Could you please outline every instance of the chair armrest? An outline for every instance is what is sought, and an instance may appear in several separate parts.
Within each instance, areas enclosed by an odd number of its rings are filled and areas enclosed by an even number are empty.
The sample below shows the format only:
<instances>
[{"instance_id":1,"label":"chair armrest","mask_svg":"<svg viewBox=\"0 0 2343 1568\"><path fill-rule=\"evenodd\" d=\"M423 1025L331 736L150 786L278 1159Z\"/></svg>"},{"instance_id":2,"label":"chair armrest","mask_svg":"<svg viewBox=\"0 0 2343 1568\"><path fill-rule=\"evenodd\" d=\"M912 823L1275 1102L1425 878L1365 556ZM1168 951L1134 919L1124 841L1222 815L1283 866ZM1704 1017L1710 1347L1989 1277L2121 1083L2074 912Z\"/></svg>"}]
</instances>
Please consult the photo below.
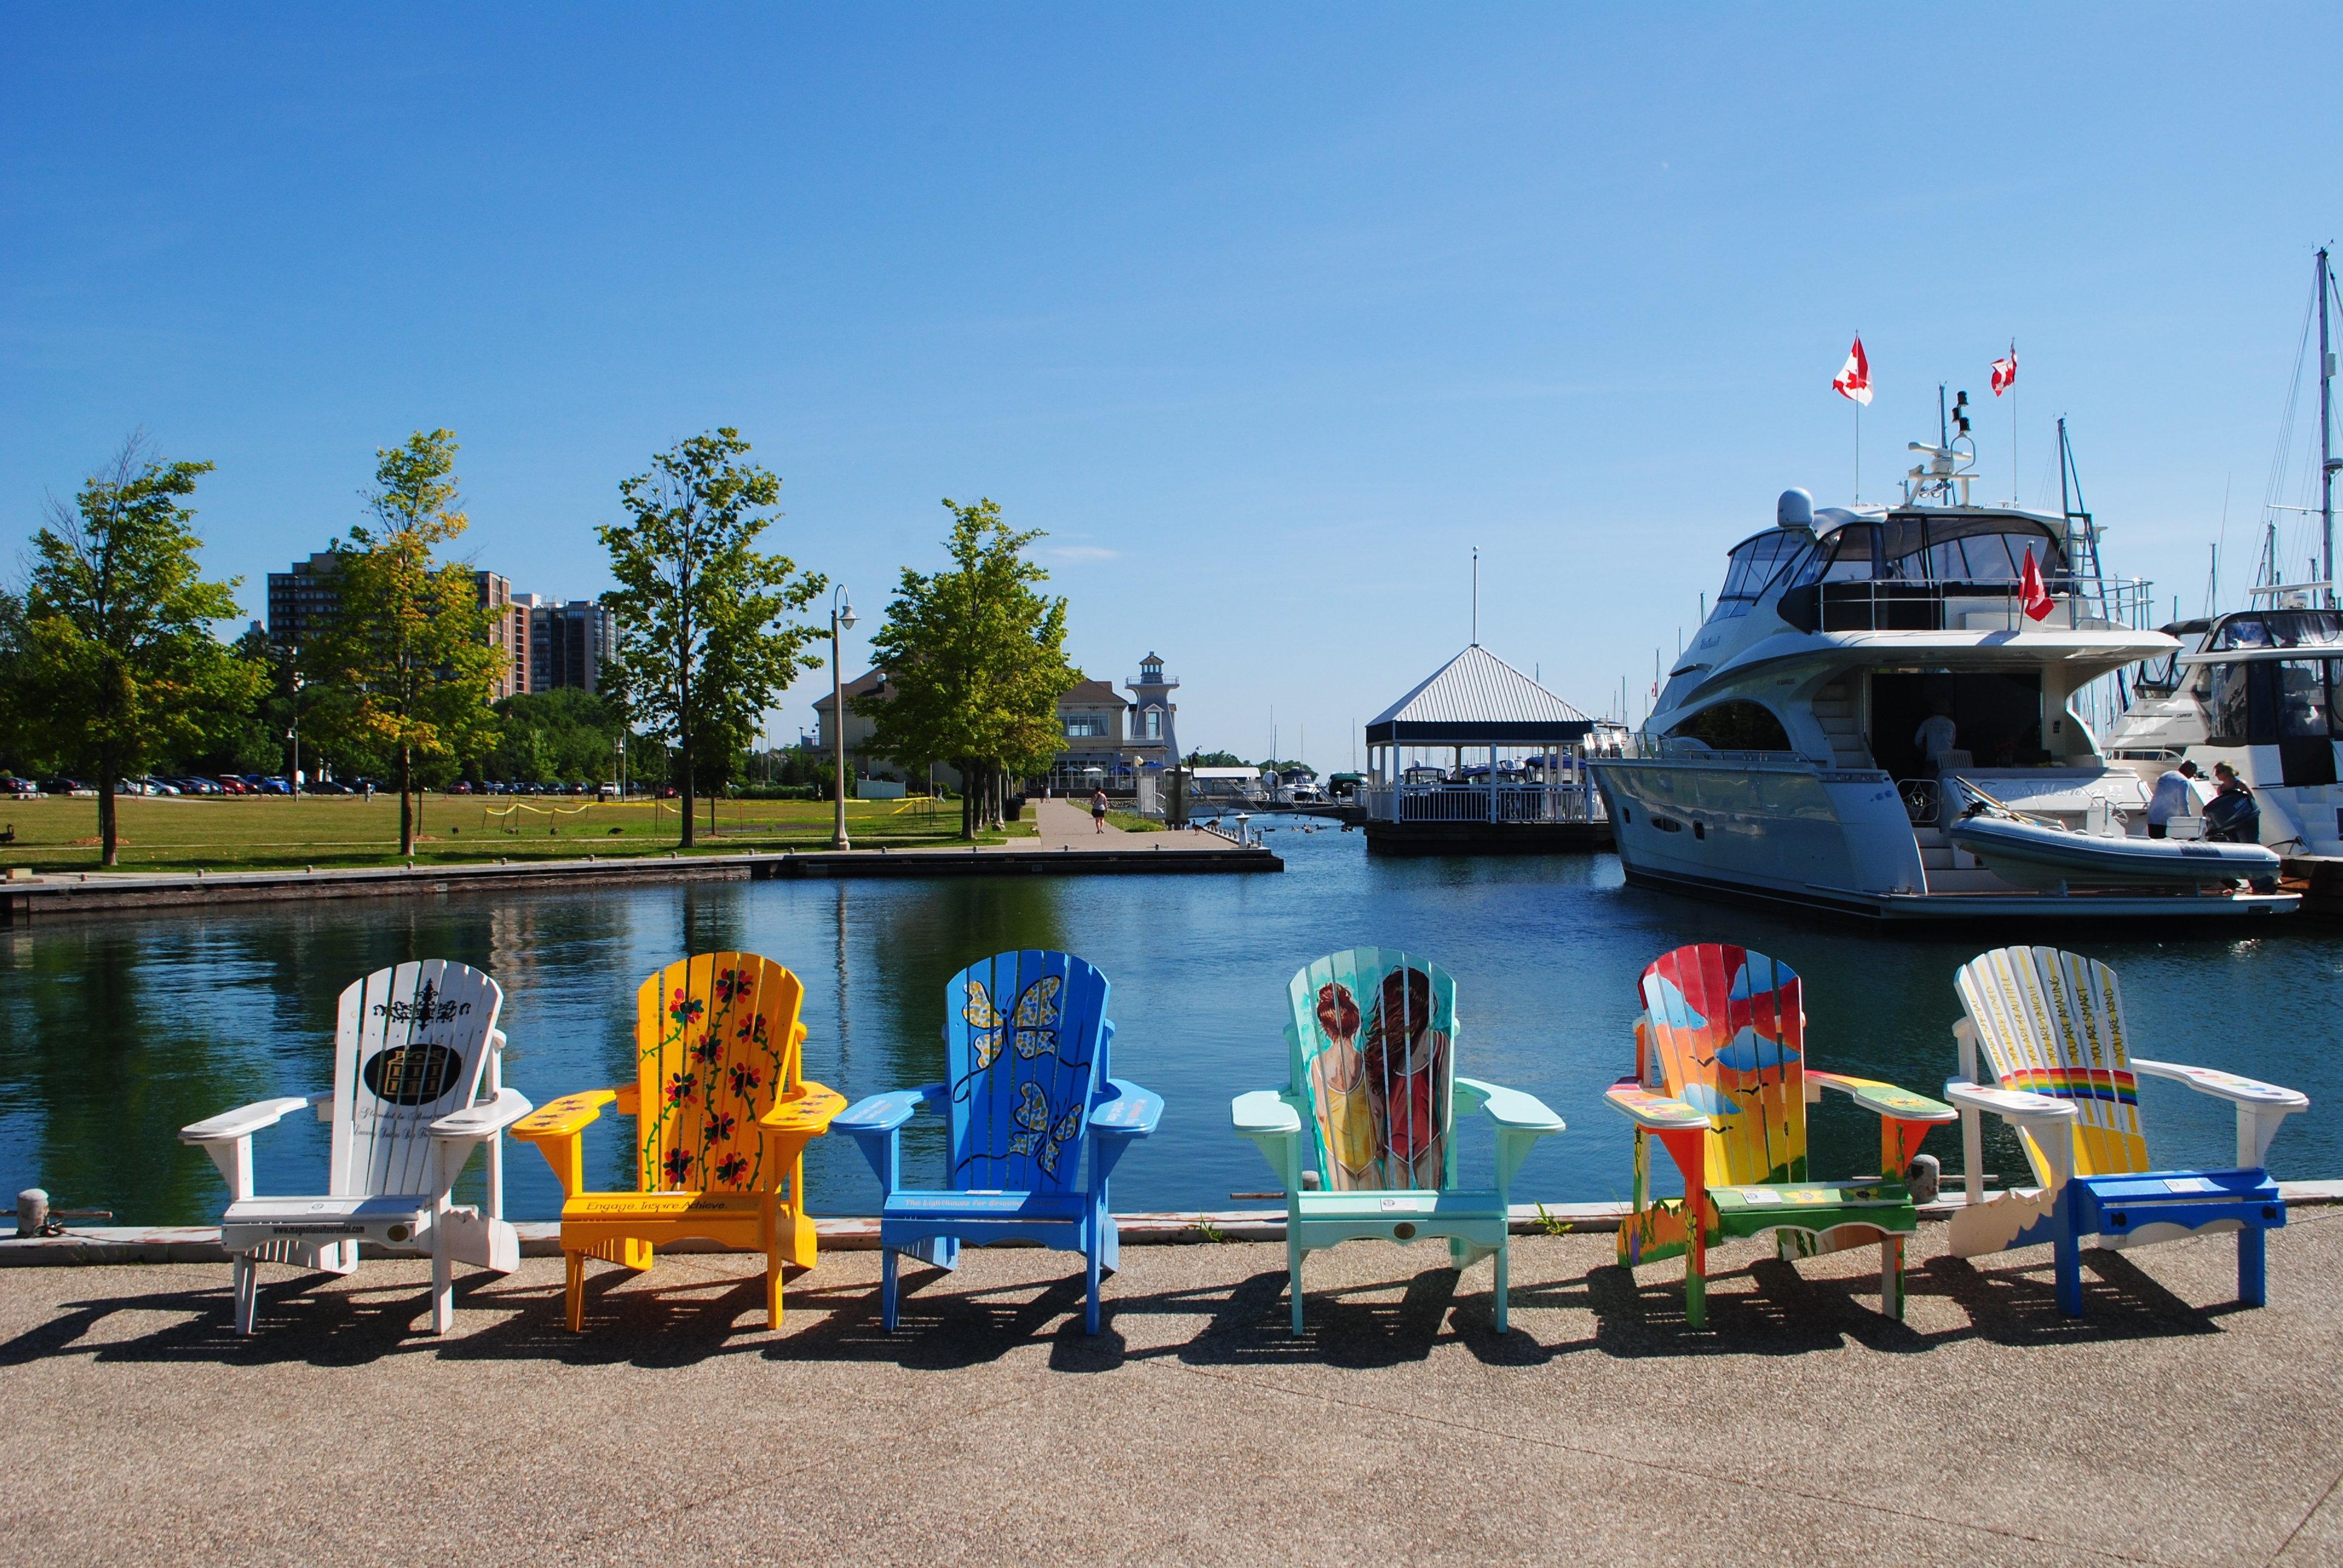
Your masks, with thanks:
<instances>
[{"instance_id":1,"label":"chair armrest","mask_svg":"<svg viewBox=\"0 0 2343 1568\"><path fill-rule=\"evenodd\" d=\"M1816 1102L1825 1089L1845 1093L1860 1107L1884 1118L1906 1122L1952 1122L1958 1115L1954 1107L1886 1082L1809 1069L1804 1074L1807 1103Z\"/></svg>"},{"instance_id":2,"label":"chair armrest","mask_svg":"<svg viewBox=\"0 0 2343 1568\"><path fill-rule=\"evenodd\" d=\"M1563 1119L1531 1094L1490 1082L1459 1076L1453 1080L1453 1088L1462 1098L1479 1101L1479 1107L1501 1131L1549 1134L1567 1130Z\"/></svg>"},{"instance_id":3,"label":"chair armrest","mask_svg":"<svg viewBox=\"0 0 2343 1568\"><path fill-rule=\"evenodd\" d=\"M2254 1169L2265 1164L2268 1149L2287 1116L2308 1109L2308 1098L2299 1091L2216 1070L2133 1058L2129 1064L2136 1073L2179 1081L2195 1091L2233 1102L2237 1123L2237 1161L2240 1168Z\"/></svg>"},{"instance_id":4,"label":"chair armrest","mask_svg":"<svg viewBox=\"0 0 2343 1568\"><path fill-rule=\"evenodd\" d=\"M1633 1120L1642 1129L1665 1131L1705 1130L1710 1126L1708 1118L1685 1101L1656 1093L1632 1077L1616 1081L1605 1093L1605 1101Z\"/></svg>"},{"instance_id":5,"label":"chair armrest","mask_svg":"<svg viewBox=\"0 0 2343 1568\"><path fill-rule=\"evenodd\" d=\"M287 1115L320 1102L330 1108L332 1095L329 1091L317 1095L276 1098L255 1102L183 1128L178 1135L182 1142L197 1145L235 1141L274 1125Z\"/></svg>"},{"instance_id":6,"label":"chair armrest","mask_svg":"<svg viewBox=\"0 0 2343 1568\"><path fill-rule=\"evenodd\" d=\"M809 1081L801 1081L799 1092L778 1100L759 1121L759 1128L777 1132L796 1132L816 1137L828 1131L847 1105L842 1095L826 1086Z\"/></svg>"},{"instance_id":7,"label":"chair armrest","mask_svg":"<svg viewBox=\"0 0 2343 1568\"><path fill-rule=\"evenodd\" d=\"M494 1136L532 1111L531 1102L513 1088L503 1088L489 1101L452 1113L431 1123L427 1131L431 1138L442 1140L474 1140Z\"/></svg>"},{"instance_id":8,"label":"chair armrest","mask_svg":"<svg viewBox=\"0 0 2343 1568\"><path fill-rule=\"evenodd\" d=\"M1299 1111L1276 1091L1256 1091L1235 1097L1232 1102L1232 1127L1240 1135L1254 1138L1288 1137L1298 1135L1302 1126Z\"/></svg>"},{"instance_id":9,"label":"chair armrest","mask_svg":"<svg viewBox=\"0 0 2343 1568\"><path fill-rule=\"evenodd\" d=\"M861 1139L892 1133L914 1117L926 1105L940 1099L945 1091L942 1083L868 1096L850 1106L830 1121L830 1131Z\"/></svg>"},{"instance_id":10,"label":"chair armrest","mask_svg":"<svg viewBox=\"0 0 2343 1568\"><path fill-rule=\"evenodd\" d=\"M599 1118L603 1106L615 1104L620 1097L617 1089L601 1089L566 1095L546 1104L512 1125L510 1131L515 1137L528 1141L553 1141L575 1137ZM619 1107L619 1113L626 1113L625 1107Z\"/></svg>"},{"instance_id":11,"label":"chair armrest","mask_svg":"<svg viewBox=\"0 0 2343 1568\"><path fill-rule=\"evenodd\" d=\"M2180 1081L2197 1091L2240 1103L2284 1109L2290 1112L2308 1109L2308 1096L2293 1090L2212 1069L2134 1058L2128 1062L2135 1073Z\"/></svg>"},{"instance_id":12,"label":"chair armrest","mask_svg":"<svg viewBox=\"0 0 2343 1568\"><path fill-rule=\"evenodd\" d=\"M1126 1080L1110 1079L1106 1092L1092 1100L1088 1127L1093 1134L1129 1141L1148 1136L1155 1131L1164 1106L1160 1096Z\"/></svg>"},{"instance_id":13,"label":"chair armrest","mask_svg":"<svg viewBox=\"0 0 2343 1568\"><path fill-rule=\"evenodd\" d=\"M1946 1097L1958 1108L1993 1113L2028 1131L2048 1131L2073 1121L2077 1111L2068 1101L2032 1092L1985 1087L1953 1079L1945 1085Z\"/></svg>"}]
</instances>

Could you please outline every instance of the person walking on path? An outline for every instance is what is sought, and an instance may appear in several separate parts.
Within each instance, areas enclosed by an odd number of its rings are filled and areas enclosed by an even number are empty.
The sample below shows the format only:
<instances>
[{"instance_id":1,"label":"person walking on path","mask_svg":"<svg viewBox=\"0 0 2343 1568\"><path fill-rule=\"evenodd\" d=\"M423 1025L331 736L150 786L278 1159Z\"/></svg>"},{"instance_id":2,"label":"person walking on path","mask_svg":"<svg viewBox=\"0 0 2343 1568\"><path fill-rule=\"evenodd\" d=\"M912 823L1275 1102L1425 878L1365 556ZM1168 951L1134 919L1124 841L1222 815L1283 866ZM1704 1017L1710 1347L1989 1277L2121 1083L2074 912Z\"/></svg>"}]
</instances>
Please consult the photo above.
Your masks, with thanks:
<instances>
[{"instance_id":1,"label":"person walking on path","mask_svg":"<svg viewBox=\"0 0 2343 1568\"><path fill-rule=\"evenodd\" d=\"M1096 834L1103 834L1109 799L1101 787L1094 791L1091 800L1091 811Z\"/></svg>"},{"instance_id":2,"label":"person walking on path","mask_svg":"<svg viewBox=\"0 0 2343 1568\"><path fill-rule=\"evenodd\" d=\"M2197 799L2192 781L2198 776L2198 769L2193 761L2182 760L2175 769L2167 770L2156 779L2147 810L2148 835L2152 839L2167 837L2167 825L2172 818L2197 815Z\"/></svg>"}]
</instances>

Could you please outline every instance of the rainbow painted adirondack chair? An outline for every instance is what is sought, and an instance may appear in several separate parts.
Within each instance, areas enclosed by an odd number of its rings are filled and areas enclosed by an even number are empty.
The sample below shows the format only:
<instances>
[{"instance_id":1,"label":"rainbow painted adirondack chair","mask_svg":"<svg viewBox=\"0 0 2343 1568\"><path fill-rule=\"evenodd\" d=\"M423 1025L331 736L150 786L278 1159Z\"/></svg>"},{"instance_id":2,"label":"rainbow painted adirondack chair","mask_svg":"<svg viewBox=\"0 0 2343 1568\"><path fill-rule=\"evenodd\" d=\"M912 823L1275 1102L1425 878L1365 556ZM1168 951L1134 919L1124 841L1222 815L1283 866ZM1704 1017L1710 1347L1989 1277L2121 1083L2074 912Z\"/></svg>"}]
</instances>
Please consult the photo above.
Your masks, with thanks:
<instances>
[{"instance_id":1,"label":"rainbow painted adirondack chair","mask_svg":"<svg viewBox=\"0 0 2343 1568\"><path fill-rule=\"evenodd\" d=\"M1261 1149L1285 1185L1292 1327L1298 1335L1303 1329L1302 1261L1308 1252L1355 1239L1445 1239L1456 1268L1494 1256L1494 1326L1508 1329L1509 1183L1538 1138L1565 1130L1563 1121L1532 1095L1454 1073L1460 1027L1453 978L1443 969L1398 950L1359 948L1321 958L1297 973L1289 985L1287 1089L1249 1092L1232 1101L1233 1128ZM1498 1140L1493 1187L1464 1190L1457 1185L1454 1111L1458 1103L1486 1113Z\"/></svg>"},{"instance_id":2,"label":"rainbow painted adirondack chair","mask_svg":"<svg viewBox=\"0 0 2343 1568\"><path fill-rule=\"evenodd\" d=\"M1086 1332L1101 1329L1100 1278L1119 1266L1119 1231L1109 1201L1109 1176L1131 1142L1155 1130L1163 1104L1151 1091L1111 1075L1113 1025L1106 1016L1110 983L1095 967L1066 952L1026 950L1002 953L970 966L947 983L944 1036L948 1081L865 1098L837 1119L832 1130L853 1137L882 1184L882 1323L889 1332L899 1326L898 1255L908 1254L946 1269L956 1268L960 1244L1025 1240L1086 1257ZM923 1109L943 1118L948 1129L946 1184L937 1189L908 1188L901 1178L900 1129Z\"/></svg>"},{"instance_id":3,"label":"rainbow painted adirondack chair","mask_svg":"<svg viewBox=\"0 0 2343 1568\"><path fill-rule=\"evenodd\" d=\"M1636 1073L1612 1087L1606 1099L1634 1121L1634 1212L1618 1232L1618 1256L1626 1267L1686 1254L1686 1321L1694 1329L1704 1325L1706 1249L1715 1241L1773 1233L1784 1260L1879 1243L1883 1312L1902 1318L1904 1241L1917 1229L1916 1204L1902 1179L1929 1127L1954 1121L1953 1108L1885 1082L1815 1070L1805 1065L1801 983L1788 967L1738 947L1704 944L1676 949L1648 966L1640 980L1645 1012L1636 1027ZM1827 1089L1843 1092L1880 1117L1883 1177L1825 1184L1809 1180L1805 1109ZM1649 1195L1649 1139L1658 1138L1683 1173L1686 1198L1654 1200ZM1695 1228L1688 1220L1695 1205L1704 1221Z\"/></svg>"},{"instance_id":4,"label":"rainbow painted adirondack chair","mask_svg":"<svg viewBox=\"0 0 2343 1568\"><path fill-rule=\"evenodd\" d=\"M259 1261L288 1262L345 1276L357 1269L358 1241L428 1248L433 1260L432 1322L435 1333L452 1327L452 1263L461 1261L506 1274L519 1265L518 1233L501 1216L501 1131L531 1109L523 1096L500 1085L500 990L488 975L459 964L427 960L380 970L348 986L339 998L334 1086L329 1091L259 1101L182 1129L181 1141L203 1147L226 1180L231 1201L222 1221L222 1243L231 1257L235 1332L254 1332ZM333 1127L327 1191L317 1196L262 1197L253 1191L252 1136L296 1111L312 1108ZM475 1148L489 1148L486 1210L452 1204L451 1189Z\"/></svg>"},{"instance_id":5,"label":"rainbow painted adirondack chair","mask_svg":"<svg viewBox=\"0 0 2343 1568\"><path fill-rule=\"evenodd\" d=\"M2046 1241L2053 1246L2056 1297L2067 1316L2083 1312L2080 1242L2087 1235L2113 1249L2228 1231L2237 1232L2238 1297L2249 1306L2266 1302L2265 1232L2286 1224L2286 1206L2262 1162L2285 1117L2308 1108L2308 1097L2291 1090L2216 1070L2132 1057L2116 975L2107 964L2051 948L2011 947L1984 953L1958 970L1956 984L1966 1015L1955 1026L1963 1078L1946 1083L1947 1096L1962 1108L1967 1203L1950 1224L1950 1251L1965 1259ZM2137 1075L2167 1078L2235 1104L2237 1169L2207 1171L2158 1170L2150 1157L2137 1103ZM2017 1130L2040 1190L1983 1200L1980 1111L1996 1114Z\"/></svg>"},{"instance_id":6,"label":"rainbow painted adirondack chair","mask_svg":"<svg viewBox=\"0 0 2343 1568\"><path fill-rule=\"evenodd\" d=\"M658 1246L693 1237L765 1253L769 1328L782 1325L784 1262L809 1269L816 1261L816 1232L803 1204L803 1151L845 1103L837 1092L800 1076L800 981L790 970L757 954L720 951L676 962L644 981L638 993L636 1083L565 1095L514 1126L514 1136L536 1143L564 1188L560 1239L567 1263L566 1318L571 1331L582 1330L585 1262L589 1256L647 1271ZM606 1105L636 1120L637 1191L603 1192L584 1188L583 1134Z\"/></svg>"}]
</instances>

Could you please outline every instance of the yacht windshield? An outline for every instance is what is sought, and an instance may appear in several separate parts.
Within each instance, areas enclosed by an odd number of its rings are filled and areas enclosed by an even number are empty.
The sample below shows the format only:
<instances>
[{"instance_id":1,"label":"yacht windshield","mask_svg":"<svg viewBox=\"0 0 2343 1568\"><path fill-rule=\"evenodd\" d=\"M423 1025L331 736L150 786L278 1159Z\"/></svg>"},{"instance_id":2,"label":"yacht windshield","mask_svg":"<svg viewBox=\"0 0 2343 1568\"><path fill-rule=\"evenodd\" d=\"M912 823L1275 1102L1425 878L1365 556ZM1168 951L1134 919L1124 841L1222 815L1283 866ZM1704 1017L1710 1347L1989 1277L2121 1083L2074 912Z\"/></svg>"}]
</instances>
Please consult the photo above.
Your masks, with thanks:
<instances>
[{"instance_id":1,"label":"yacht windshield","mask_svg":"<svg viewBox=\"0 0 2343 1568\"><path fill-rule=\"evenodd\" d=\"M2314 648L2343 644L2343 617L2332 610L2277 610L2232 617L2222 623L2212 642L2212 650Z\"/></svg>"},{"instance_id":2,"label":"yacht windshield","mask_svg":"<svg viewBox=\"0 0 2343 1568\"><path fill-rule=\"evenodd\" d=\"M1879 580L1950 584L2007 585L2020 580L2029 550L2046 580L2064 577L2067 568L2062 547L2050 527L2024 518L2006 517L1943 518L1903 514L1876 524L1849 524L1823 541L1816 558L1799 573L1799 582Z\"/></svg>"},{"instance_id":3,"label":"yacht windshield","mask_svg":"<svg viewBox=\"0 0 2343 1568\"><path fill-rule=\"evenodd\" d=\"M1794 568L1814 542L1810 536L1797 528L1781 528L1759 535L1735 548L1729 556L1728 572L1711 619L1745 615L1775 579Z\"/></svg>"}]
</instances>

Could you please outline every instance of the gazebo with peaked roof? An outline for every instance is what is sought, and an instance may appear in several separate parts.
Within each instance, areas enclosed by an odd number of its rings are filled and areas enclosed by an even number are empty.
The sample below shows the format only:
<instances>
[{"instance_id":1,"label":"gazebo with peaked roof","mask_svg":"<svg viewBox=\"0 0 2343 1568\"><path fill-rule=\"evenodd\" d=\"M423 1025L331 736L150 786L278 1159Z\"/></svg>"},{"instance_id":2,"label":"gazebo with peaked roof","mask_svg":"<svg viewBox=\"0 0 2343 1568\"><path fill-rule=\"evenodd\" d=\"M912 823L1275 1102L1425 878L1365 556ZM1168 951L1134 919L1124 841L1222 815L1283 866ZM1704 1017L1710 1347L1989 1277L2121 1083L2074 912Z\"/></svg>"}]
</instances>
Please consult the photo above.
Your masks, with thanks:
<instances>
[{"instance_id":1,"label":"gazebo with peaked roof","mask_svg":"<svg viewBox=\"0 0 2343 1568\"><path fill-rule=\"evenodd\" d=\"M1364 813L1370 848L1422 852L1595 848L1609 838L1600 802L1574 753L1594 726L1584 713L1476 642L1462 650L1368 724L1365 734L1370 757ZM1426 753L1446 752L1445 766L1425 768ZM1483 753L1479 768L1469 767L1468 752Z\"/></svg>"}]
</instances>

